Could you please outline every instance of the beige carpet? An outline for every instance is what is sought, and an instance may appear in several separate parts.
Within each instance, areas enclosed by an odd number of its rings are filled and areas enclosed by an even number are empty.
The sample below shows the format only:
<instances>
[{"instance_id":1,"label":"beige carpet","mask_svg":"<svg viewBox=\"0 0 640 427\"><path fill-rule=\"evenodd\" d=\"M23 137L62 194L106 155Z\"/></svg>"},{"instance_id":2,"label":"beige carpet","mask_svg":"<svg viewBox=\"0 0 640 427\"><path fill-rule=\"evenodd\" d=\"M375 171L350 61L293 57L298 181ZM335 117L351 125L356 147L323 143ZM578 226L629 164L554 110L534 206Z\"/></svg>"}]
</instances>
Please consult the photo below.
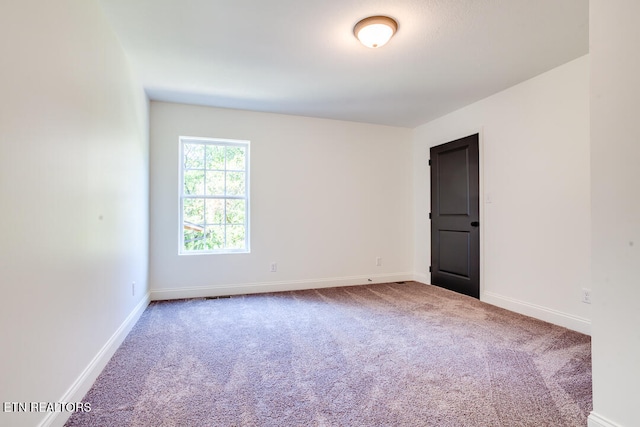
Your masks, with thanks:
<instances>
[{"instance_id":1,"label":"beige carpet","mask_svg":"<svg viewBox=\"0 0 640 427\"><path fill-rule=\"evenodd\" d=\"M73 414L67 426L507 426L586 426L586 418L592 407L590 337L490 306L479 301L432 286L409 282L402 284L385 284L233 297L229 299L196 299L152 303L83 400L92 404L92 412Z\"/></svg>"}]
</instances>

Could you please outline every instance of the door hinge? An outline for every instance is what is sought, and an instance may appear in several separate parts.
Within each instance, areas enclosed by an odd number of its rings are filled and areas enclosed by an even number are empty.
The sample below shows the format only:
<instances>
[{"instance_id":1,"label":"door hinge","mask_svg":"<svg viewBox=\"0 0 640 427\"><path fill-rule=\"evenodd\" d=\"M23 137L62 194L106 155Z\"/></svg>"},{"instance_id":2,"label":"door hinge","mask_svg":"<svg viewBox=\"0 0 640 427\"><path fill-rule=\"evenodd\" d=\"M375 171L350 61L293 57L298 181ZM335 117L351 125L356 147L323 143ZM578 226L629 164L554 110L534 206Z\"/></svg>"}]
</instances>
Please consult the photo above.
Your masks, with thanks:
<instances>
[{"instance_id":1,"label":"door hinge","mask_svg":"<svg viewBox=\"0 0 640 427\"><path fill-rule=\"evenodd\" d=\"M428 160L428 165L431 166L431 159Z\"/></svg>"},{"instance_id":2,"label":"door hinge","mask_svg":"<svg viewBox=\"0 0 640 427\"><path fill-rule=\"evenodd\" d=\"M432 266L429 266L429 271L431 274L432 270Z\"/></svg>"},{"instance_id":3,"label":"door hinge","mask_svg":"<svg viewBox=\"0 0 640 427\"><path fill-rule=\"evenodd\" d=\"M432 214L430 211L429 215L429 219L432 219Z\"/></svg>"}]
</instances>

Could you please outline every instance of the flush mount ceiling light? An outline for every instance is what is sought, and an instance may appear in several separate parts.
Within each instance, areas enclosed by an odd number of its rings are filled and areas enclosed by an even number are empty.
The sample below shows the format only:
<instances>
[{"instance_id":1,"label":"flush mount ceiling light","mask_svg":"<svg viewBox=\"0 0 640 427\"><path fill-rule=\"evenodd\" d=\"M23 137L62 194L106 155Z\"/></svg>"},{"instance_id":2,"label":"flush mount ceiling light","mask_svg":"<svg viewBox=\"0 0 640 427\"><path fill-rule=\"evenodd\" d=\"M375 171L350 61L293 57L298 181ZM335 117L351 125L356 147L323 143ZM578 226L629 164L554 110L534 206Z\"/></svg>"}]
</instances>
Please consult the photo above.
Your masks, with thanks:
<instances>
[{"instance_id":1,"label":"flush mount ceiling light","mask_svg":"<svg viewBox=\"0 0 640 427\"><path fill-rule=\"evenodd\" d=\"M354 34L360 41L364 45L370 48L377 48L386 44L395 33L397 29L397 22L391 18L386 16L373 16L361 20L354 26Z\"/></svg>"}]
</instances>

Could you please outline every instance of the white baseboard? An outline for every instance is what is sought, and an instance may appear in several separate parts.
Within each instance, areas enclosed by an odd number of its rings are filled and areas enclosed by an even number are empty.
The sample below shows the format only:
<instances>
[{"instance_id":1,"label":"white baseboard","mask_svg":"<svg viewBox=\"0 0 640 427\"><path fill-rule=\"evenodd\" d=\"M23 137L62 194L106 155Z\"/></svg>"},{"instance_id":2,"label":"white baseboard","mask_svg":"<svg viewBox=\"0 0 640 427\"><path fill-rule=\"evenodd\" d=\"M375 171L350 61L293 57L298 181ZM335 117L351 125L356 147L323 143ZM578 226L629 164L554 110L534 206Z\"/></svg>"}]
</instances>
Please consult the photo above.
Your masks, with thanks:
<instances>
[{"instance_id":1,"label":"white baseboard","mask_svg":"<svg viewBox=\"0 0 640 427\"><path fill-rule=\"evenodd\" d=\"M592 411L588 418L588 427L623 427Z\"/></svg>"},{"instance_id":2,"label":"white baseboard","mask_svg":"<svg viewBox=\"0 0 640 427\"><path fill-rule=\"evenodd\" d=\"M413 273L394 273L394 274L359 276L291 281L275 282L251 283L235 285L217 285L202 287L190 287L166 289L156 289L151 291L151 301L161 300L223 296L301 290L346 286L403 281L408 281L413 279Z\"/></svg>"},{"instance_id":3,"label":"white baseboard","mask_svg":"<svg viewBox=\"0 0 640 427\"><path fill-rule=\"evenodd\" d=\"M150 302L150 293L147 293L116 331L100 350L90 363L62 397L58 402L81 402L82 400L113 355L122 343L142 314ZM72 414L68 412L49 412L42 422L39 425L39 427L62 427Z\"/></svg>"},{"instance_id":4,"label":"white baseboard","mask_svg":"<svg viewBox=\"0 0 640 427\"><path fill-rule=\"evenodd\" d=\"M430 284L430 279L429 275L425 274L420 274L414 273L413 278L414 281L419 282L425 284Z\"/></svg>"},{"instance_id":5,"label":"white baseboard","mask_svg":"<svg viewBox=\"0 0 640 427\"><path fill-rule=\"evenodd\" d=\"M591 335L591 320L569 314L545 307L504 296L486 291L481 293L481 301L515 312L532 317L570 329L587 335Z\"/></svg>"}]
</instances>

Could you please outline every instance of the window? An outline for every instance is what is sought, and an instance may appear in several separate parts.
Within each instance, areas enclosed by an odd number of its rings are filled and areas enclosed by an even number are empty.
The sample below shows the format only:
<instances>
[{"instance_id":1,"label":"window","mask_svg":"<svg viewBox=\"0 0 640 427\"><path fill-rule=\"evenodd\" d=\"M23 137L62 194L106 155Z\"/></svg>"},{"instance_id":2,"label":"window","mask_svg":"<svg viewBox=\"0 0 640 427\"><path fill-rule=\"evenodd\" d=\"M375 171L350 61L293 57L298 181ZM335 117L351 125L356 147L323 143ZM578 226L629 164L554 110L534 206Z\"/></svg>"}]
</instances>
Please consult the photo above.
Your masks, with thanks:
<instances>
[{"instance_id":1,"label":"window","mask_svg":"<svg viewBox=\"0 0 640 427\"><path fill-rule=\"evenodd\" d=\"M249 141L244 141L180 137L180 212L179 225L180 231L179 254L214 253L249 253Z\"/></svg>"}]
</instances>

